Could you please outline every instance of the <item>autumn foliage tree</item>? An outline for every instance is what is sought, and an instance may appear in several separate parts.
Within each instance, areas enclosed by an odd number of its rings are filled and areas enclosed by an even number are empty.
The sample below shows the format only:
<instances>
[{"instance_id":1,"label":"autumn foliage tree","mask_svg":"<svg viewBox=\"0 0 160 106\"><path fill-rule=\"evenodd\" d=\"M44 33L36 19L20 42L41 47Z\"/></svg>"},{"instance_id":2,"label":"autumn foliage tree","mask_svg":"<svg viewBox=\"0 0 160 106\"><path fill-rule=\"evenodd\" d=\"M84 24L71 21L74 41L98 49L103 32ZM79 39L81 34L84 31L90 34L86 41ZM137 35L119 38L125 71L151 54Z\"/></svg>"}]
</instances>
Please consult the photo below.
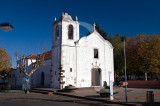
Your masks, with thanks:
<instances>
[{"instance_id":1,"label":"autumn foliage tree","mask_svg":"<svg viewBox=\"0 0 160 106\"><path fill-rule=\"evenodd\" d=\"M130 76L134 75L137 76L145 76L145 80L147 80L147 75L155 77L158 77L160 74L160 36L158 35L153 35L149 36L149 35L148 35L143 34L139 35L131 37L127 37L125 45L126 45L126 50L127 68L127 75ZM100 27L97 23L96 25L96 29L104 39L109 40L112 44L114 48L114 68L116 76L124 76L124 53L123 49L124 49L123 43L121 40L122 35L121 37L119 34L115 34L114 36L108 36L106 32L103 31L105 30L100 29ZM88 32L89 35L92 32Z\"/></svg>"},{"instance_id":2,"label":"autumn foliage tree","mask_svg":"<svg viewBox=\"0 0 160 106\"><path fill-rule=\"evenodd\" d=\"M158 76L160 73L160 39L159 35L154 35L148 36L150 35L140 34L142 35L138 35L135 37L128 37L126 41L126 47L127 65L127 73L130 75L139 75L144 74L145 76L145 80L147 80L147 75L149 72L149 75L154 76Z\"/></svg>"},{"instance_id":3,"label":"autumn foliage tree","mask_svg":"<svg viewBox=\"0 0 160 106\"><path fill-rule=\"evenodd\" d=\"M1 78L4 78L5 77L5 73L6 75L9 71L12 65L10 54L9 56L8 53L7 53L5 48L0 48L0 74Z\"/></svg>"}]
</instances>

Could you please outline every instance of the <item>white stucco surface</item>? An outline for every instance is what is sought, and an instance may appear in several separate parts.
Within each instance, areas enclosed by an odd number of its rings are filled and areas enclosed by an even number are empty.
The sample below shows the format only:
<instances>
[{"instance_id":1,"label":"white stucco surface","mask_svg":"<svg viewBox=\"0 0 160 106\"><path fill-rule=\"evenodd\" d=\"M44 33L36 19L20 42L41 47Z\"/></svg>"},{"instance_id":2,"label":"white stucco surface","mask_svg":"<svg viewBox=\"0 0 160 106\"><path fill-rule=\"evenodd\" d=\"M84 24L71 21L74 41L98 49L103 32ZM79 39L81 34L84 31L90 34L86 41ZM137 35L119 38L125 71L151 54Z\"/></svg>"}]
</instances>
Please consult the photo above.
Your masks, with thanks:
<instances>
[{"instance_id":1,"label":"white stucco surface","mask_svg":"<svg viewBox=\"0 0 160 106\"><path fill-rule=\"evenodd\" d=\"M111 44L111 43L106 40L104 40L100 34L95 30L89 35L84 37L80 39L79 36L79 25L78 21L75 21L69 17L72 17L66 13L64 15L63 13L61 20L55 22L53 26L53 36L52 57L52 65L53 63L52 69L54 73L53 72L53 77L52 79L54 83L50 85L53 87L59 88L60 86L60 81L63 81L66 83L63 86L63 87L71 84L77 87L91 87L92 85L92 69L95 68L100 68L101 70L101 85L102 87L105 80L109 86L109 72L112 72L111 77L114 82L113 53L113 48ZM68 28L69 24L73 26L73 39L68 39ZM54 74L56 73L60 73L59 67L62 66L62 70L66 70L63 74L64 78L61 80L60 75ZM99 58L97 59L94 58L94 49L98 49L99 54ZM59 38L60 39L56 40L56 29L55 29L58 24L59 28Z\"/></svg>"},{"instance_id":2,"label":"white stucco surface","mask_svg":"<svg viewBox=\"0 0 160 106\"><path fill-rule=\"evenodd\" d=\"M67 13L64 13L60 19L60 20L54 22L53 27L52 47L51 52L51 58L45 60L44 64L39 67L31 76L31 86L32 88L39 87L49 87L57 89L63 87L63 88L68 85L72 85L78 87L89 87L96 86L92 83L94 83L98 80L93 78L94 75L93 70L97 69L98 74L99 74L97 78L98 78L100 84L96 84L99 86L103 86L106 81L108 86L109 84L109 72L111 72L110 76L111 80L115 81L114 80L114 69L113 52L113 48L110 42L106 40L95 30L90 34L87 36L80 38L79 31L79 24L78 20L73 20L71 16ZM13 75L15 81L10 81L13 86L16 82L16 85L21 86L22 84L22 79L24 75L22 71L21 74L19 69L17 69L12 72L12 77ZM69 25L73 25L73 39L68 39L68 29ZM29 74L31 67L31 60L27 58L27 71ZM98 49L98 58L94 58L94 49ZM41 82L44 77L44 84ZM44 75L42 79L42 77L42 73L44 73ZM65 71L61 73L61 70ZM35 60L32 61L35 62Z\"/></svg>"}]
</instances>

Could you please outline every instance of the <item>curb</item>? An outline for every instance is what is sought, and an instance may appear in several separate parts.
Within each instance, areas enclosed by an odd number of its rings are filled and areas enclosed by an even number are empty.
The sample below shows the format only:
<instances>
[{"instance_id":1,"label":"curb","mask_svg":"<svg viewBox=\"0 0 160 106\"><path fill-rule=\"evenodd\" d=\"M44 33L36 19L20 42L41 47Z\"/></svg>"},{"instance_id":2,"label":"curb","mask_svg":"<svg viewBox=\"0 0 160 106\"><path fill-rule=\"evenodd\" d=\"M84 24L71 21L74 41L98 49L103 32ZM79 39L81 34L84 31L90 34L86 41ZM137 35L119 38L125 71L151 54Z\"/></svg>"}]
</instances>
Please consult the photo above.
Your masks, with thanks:
<instances>
[{"instance_id":1,"label":"curb","mask_svg":"<svg viewBox=\"0 0 160 106\"><path fill-rule=\"evenodd\" d=\"M65 96L72 97L76 98L89 100L93 101L97 101L106 103L111 104L117 104L131 106L142 106L142 104L132 104L119 102L114 102L109 100L105 100L92 98L80 96L73 95L67 94L56 92L54 93L53 94Z\"/></svg>"},{"instance_id":2,"label":"curb","mask_svg":"<svg viewBox=\"0 0 160 106\"><path fill-rule=\"evenodd\" d=\"M148 106L149 105L160 104L160 102L148 103L142 103L136 104L128 103L120 102L116 102L108 100L97 99L93 98L86 97L73 95L67 94L56 92L53 93L53 94L65 96L72 97L76 98L89 100L93 101L97 101L106 103L111 104L118 104L128 106L142 106L147 105Z\"/></svg>"},{"instance_id":3,"label":"curb","mask_svg":"<svg viewBox=\"0 0 160 106\"><path fill-rule=\"evenodd\" d=\"M110 101L112 100L106 100L93 98L80 96L73 95L59 92L55 91L51 91L41 90L36 93L39 93L48 94L49 95L53 94L65 96L76 98L90 100L91 101L95 101L111 104L117 104L129 106L140 106L149 105L160 104L160 102L148 103L140 103L136 104L130 103L121 102L116 100ZM79 89L81 90L77 90L79 91L83 91L83 89ZM157 96L160 94L155 95ZM45 91L47 92L44 92Z\"/></svg>"}]
</instances>

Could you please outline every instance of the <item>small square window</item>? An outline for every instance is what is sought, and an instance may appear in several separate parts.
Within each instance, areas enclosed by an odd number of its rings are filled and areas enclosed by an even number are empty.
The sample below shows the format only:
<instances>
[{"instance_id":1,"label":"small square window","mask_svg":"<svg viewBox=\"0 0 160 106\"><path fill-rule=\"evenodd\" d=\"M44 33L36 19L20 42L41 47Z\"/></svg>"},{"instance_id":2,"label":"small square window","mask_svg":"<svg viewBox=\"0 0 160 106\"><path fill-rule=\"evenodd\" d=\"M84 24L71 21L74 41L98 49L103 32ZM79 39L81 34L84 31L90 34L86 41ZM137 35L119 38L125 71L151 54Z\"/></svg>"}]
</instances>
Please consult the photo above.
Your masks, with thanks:
<instances>
[{"instance_id":1,"label":"small square window","mask_svg":"<svg viewBox=\"0 0 160 106\"><path fill-rule=\"evenodd\" d=\"M98 49L94 49L94 58L97 58L98 60Z\"/></svg>"},{"instance_id":2,"label":"small square window","mask_svg":"<svg viewBox=\"0 0 160 106\"><path fill-rule=\"evenodd\" d=\"M72 72L72 68L70 68L70 72Z\"/></svg>"}]
</instances>

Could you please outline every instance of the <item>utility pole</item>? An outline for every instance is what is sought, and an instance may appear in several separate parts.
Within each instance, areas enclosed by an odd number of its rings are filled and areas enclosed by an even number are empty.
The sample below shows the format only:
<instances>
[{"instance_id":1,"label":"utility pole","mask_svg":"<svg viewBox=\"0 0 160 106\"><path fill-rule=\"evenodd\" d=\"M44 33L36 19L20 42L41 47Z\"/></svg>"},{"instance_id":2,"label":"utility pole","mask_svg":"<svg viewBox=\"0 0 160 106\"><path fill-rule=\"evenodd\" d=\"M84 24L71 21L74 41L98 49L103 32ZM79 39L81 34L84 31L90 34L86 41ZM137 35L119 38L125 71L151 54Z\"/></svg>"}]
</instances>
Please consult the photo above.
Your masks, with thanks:
<instances>
[{"instance_id":1,"label":"utility pole","mask_svg":"<svg viewBox=\"0 0 160 106\"><path fill-rule=\"evenodd\" d=\"M127 80L126 67L126 60L125 47L125 37L123 38L124 46L124 58L125 70L125 90L126 102L128 102L127 91Z\"/></svg>"}]
</instances>

